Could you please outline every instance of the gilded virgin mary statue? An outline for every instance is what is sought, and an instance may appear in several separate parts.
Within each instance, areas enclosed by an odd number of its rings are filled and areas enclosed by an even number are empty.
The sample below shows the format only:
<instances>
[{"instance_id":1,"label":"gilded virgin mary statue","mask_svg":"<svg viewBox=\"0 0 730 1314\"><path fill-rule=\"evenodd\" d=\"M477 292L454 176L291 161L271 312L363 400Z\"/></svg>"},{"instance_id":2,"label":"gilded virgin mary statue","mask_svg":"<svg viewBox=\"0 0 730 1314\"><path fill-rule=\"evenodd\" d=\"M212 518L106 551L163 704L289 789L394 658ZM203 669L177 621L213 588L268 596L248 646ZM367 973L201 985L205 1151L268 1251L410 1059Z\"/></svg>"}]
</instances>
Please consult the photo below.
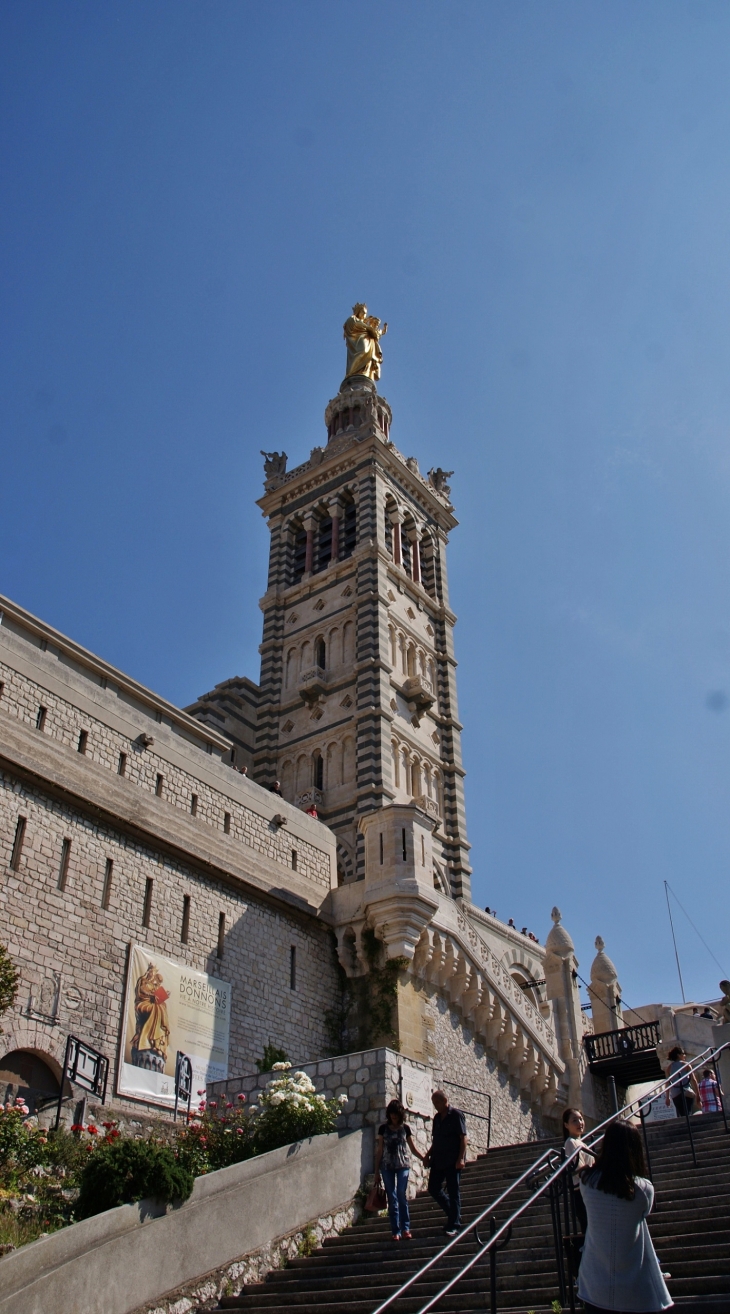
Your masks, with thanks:
<instances>
[{"instance_id":1,"label":"gilded virgin mary statue","mask_svg":"<svg viewBox=\"0 0 730 1314\"><path fill-rule=\"evenodd\" d=\"M376 381L380 378L382 355L380 339L387 331L387 322L381 326L381 321L373 316L368 316L367 306L358 302L353 308L352 314L344 323L344 335L347 346L347 358L346 377L358 375Z\"/></svg>"}]
</instances>

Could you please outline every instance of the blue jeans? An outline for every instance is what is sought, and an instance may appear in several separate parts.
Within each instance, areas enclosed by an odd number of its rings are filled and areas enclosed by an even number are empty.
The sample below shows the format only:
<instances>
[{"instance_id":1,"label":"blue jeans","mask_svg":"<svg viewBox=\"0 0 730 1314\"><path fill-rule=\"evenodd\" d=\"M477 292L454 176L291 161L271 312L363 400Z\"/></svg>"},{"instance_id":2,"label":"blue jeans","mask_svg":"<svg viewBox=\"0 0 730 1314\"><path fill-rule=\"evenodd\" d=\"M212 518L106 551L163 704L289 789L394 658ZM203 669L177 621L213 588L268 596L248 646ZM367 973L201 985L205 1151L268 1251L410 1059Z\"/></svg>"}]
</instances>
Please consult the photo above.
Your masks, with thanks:
<instances>
[{"instance_id":1,"label":"blue jeans","mask_svg":"<svg viewBox=\"0 0 730 1314\"><path fill-rule=\"evenodd\" d=\"M400 1168L395 1170L382 1167L381 1172L382 1181L387 1195L390 1222L393 1235L399 1234L410 1230L410 1222L409 1209L406 1194L410 1169L408 1167Z\"/></svg>"},{"instance_id":2,"label":"blue jeans","mask_svg":"<svg viewBox=\"0 0 730 1314\"><path fill-rule=\"evenodd\" d=\"M429 1174L428 1187L428 1192L441 1207L447 1215L447 1225L449 1229L460 1226L460 1171L454 1166L443 1168L432 1167ZM446 1193L443 1189L444 1178L446 1183Z\"/></svg>"}]
</instances>

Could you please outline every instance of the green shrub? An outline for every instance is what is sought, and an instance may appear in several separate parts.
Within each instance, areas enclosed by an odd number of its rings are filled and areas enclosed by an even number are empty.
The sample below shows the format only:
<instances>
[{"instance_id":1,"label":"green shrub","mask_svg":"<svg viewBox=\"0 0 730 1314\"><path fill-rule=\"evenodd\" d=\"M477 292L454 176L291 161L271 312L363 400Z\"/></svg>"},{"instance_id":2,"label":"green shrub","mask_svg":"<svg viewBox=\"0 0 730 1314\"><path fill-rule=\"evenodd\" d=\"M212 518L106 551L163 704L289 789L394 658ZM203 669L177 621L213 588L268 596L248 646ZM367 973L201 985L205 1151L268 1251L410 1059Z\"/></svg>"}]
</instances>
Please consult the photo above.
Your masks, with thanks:
<instances>
[{"instance_id":1,"label":"green shrub","mask_svg":"<svg viewBox=\"0 0 730 1314\"><path fill-rule=\"evenodd\" d=\"M277 1064L287 1061L288 1057L284 1050L270 1043L264 1047L263 1059L256 1059L255 1062L259 1073L263 1073L271 1071Z\"/></svg>"},{"instance_id":2,"label":"green shrub","mask_svg":"<svg viewBox=\"0 0 730 1314\"><path fill-rule=\"evenodd\" d=\"M153 1140L136 1140L121 1138L100 1144L90 1156L81 1174L79 1198L76 1207L76 1217L86 1218L123 1204L150 1198L166 1203L186 1200L191 1194L194 1181L193 1174L177 1160L174 1151L167 1146Z\"/></svg>"},{"instance_id":3,"label":"green shrub","mask_svg":"<svg viewBox=\"0 0 730 1314\"><path fill-rule=\"evenodd\" d=\"M253 1116L245 1109L245 1096L239 1095L236 1103L224 1099L207 1102L202 1099L197 1113L190 1116L186 1126L176 1132L176 1154L179 1162L196 1176L248 1159L255 1153L253 1142Z\"/></svg>"}]
</instances>

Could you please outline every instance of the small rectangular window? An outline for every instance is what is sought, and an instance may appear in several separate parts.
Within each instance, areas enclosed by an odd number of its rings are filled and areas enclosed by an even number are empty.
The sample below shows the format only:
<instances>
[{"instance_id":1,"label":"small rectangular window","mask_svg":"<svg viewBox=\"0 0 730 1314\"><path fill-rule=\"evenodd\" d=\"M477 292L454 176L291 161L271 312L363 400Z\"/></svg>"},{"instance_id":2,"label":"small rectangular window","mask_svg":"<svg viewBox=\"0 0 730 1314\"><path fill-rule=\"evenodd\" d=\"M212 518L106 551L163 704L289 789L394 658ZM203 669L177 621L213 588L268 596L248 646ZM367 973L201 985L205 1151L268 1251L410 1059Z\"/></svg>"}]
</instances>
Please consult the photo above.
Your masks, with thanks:
<instances>
[{"instance_id":1,"label":"small rectangular window","mask_svg":"<svg viewBox=\"0 0 730 1314\"><path fill-rule=\"evenodd\" d=\"M118 768L118 774L121 776L126 776L127 754L121 751L119 755Z\"/></svg>"},{"instance_id":2,"label":"small rectangular window","mask_svg":"<svg viewBox=\"0 0 730 1314\"><path fill-rule=\"evenodd\" d=\"M160 710L155 711L155 718L157 723L162 723L162 714Z\"/></svg>"},{"instance_id":3,"label":"small rectangular window","mask_svg":"<svg viewBox=\"0 0 730 1314\"><path fill-rule=\"evenodd\" d=\"M291 862L292 870L295 871L297 870L298 855L296 849L291 849Z\"/></svg>"},{"instance_id":4,"label":"small rectangular window","mask_svg":"<svg viewBox=\"0 0 730 1314\"><path fill-rule=\"evenodd\" d=\"M212 743L207 743L206 746L206 750L209 755L212 755L213 751L213 747Z\"/></svg>"},{"instance_id":5,"label":"small rectangular window","mask_svg":"<svg viewBox=\"0 0 730 1314\"><path fill-rule=\"evenodd\" d=\"M197 816L198 800L198 795L193 793L191 796L190 811L192 816Z\"/></svg>"},{"instance_id":6,"label":"small rectangular window","mask_svg":"<svg viewBox=\"0 0 730 1314\"><path fill-rule=\"evenodd\" d=\"M190 896L186 895L183 898L183 908L181 932L181 942L187 945L189 937L189 929L191 901Z\"/></svg>"},{"instance_id":7,"label":"small rectangular window","mask_svg":"<svg viewBox=\"0 0 730 1314\"><path fill-rule=\"evenodd\" d=\"M225 913L221 912L219 915L217 949L217 955L218 959L222 959L224 955L224 951L226 922Z\"/></svg>"},{"instance_id":8,"label":"small rectangular window","mask_svg":"<svg viewBox=\"0 0 730 1314\"><path fill-rule=\"evenodd\" d=\"M379 836L379 857L380 865L383 865L384 861L384 841L382 831Z\"/></svg>"},{"instance_id":9,"label":"small rectangular window","mask_svg":"<svg viewBox=\"0 0 730 1314\"><path fill-rule=\"evenodd\" d=\"M57 886L59 890L64 891L66 887L69 868L71 848L71 842L69 838L64 838L62 842L62 847Z\"/></svg>"},{"instance_id":10,"label":"small rectangular window","mask_svg":"<svg viewBox=\"0 0 730 1314\"><path fill-rule=\"evenodd\" d=\"M224 812L224 834L230 834L231 826L231 814L228 812Z\"/></svg>"},{"instance_id":11,"label":"small rectangular window","mask_svg":"<svg viewBox=\"0 0 730 1314\"><path fill-rule=\"evenodd\" d=\"M4 682L0 681L0 698L2 698L4 690Z\"/></svg>"},{"instance_id":12,"label":"small rectangular window","mask_svg":"<svg viewBox=\"0 0 730 1314\"><path fill-rule=\"evenodd\" d=\"M19 869L22 853L27 823L27 818L23 816L19 816L17 820L14 840L10 862L11 869L17 872Z\"/></svg>"},{"instance_id":13,"label":"small rectangular window","mask_svg":"<svg viewBox=\"0 0 730 1314\"><path fill-rule=\"evenodd\" d=\"M156 779L155 793L157 797L162 797L164 784L164 779L163 775L158 773Z\"/></svg>"},{"instance_id":14,"label":"small rectangular window","mask_svg":"<svg viewBox=\"0 0 730 1314\"><path fill-rule=\"evenodd\" d=\"M153 891L154 882L152 878L147 878L146 881L142 923L145 928L150 928Z\"/></svg>"},{"instance_id":15,"label":"small rectangular window","mask_svg":"<svg viewBox=\"0 0 730 1314\"><path fill-rule=\"evenodd\" d=\"M36 721L36 728L40 731L44 731L47 714L47 709L45 706L39 705Z\"/></svg>"},{"instance_id":16,"label":"small rectangular window","mask_svg":"<svg viewBox=\"0 0 730 1314\"><path fill-rule=\"evenodd\" d=\"M296 990L296 946L292 945L290 948L290 990Z\"/></svg>"},{"instance_id":17,"label":"small rectangular window","mask_svg":"<svg viewBox=\"0 0 730 1314\"><path fill-rule=\"evenodd\" d=\"M407 851L406 830L404 827L402 830L402 857L404 861L407 860Z\"/></svg>"},{"instance_id":18,"label":"small rectangular window","mask_svg":"<svg viewBox=\"0 0 730 1314\"><path fill-rule=\"evenodd\" d=\"M48 642L46 638L41 638L40 645L41 651L46 652L48 648Z\"/></svg>"},{"instance_id":19,"label":"small rectangular window","mask_svg":"<svg viewBox=\"0 0 730 1314\"><path fill-rule=\"evenodd\" d=\"M101 905L104 910L108 910L110 901L113 877L113 859L107 858L106 862L102 894Z\"/></svg>"},{"instance_id":20,"label":"small rectangular window","mask_svg":"<svg viewBox=\"0 0 730 1314\"><path fill-rule=\"evenodd\" d=\"M78 743L78 752L81 754L86 754L88 742L88 733L85 729L80 732Z\"/></svg>"}]
</instances>

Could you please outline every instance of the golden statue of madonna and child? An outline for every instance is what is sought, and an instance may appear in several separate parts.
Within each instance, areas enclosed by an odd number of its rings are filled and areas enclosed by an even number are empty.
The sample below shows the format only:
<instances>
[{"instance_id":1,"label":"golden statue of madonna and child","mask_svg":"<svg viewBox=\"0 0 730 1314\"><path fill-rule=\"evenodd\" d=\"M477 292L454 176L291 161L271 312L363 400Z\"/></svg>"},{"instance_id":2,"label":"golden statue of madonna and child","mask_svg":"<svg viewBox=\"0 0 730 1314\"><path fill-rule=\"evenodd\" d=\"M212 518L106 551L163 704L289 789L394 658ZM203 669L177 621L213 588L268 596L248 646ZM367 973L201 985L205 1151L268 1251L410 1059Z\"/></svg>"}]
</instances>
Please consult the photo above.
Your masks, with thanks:
<instances>
[{"instance_id":1,"label":"golden statue of madonna and child","mask_svg":"<svg viewBox=\"0 0 730 1314\"><path fill-rule=\"evenodd\" d=\"M358 303L353 306L352 314L344 323L344 335L347 346L347 359L346 378L353 376L362 376L373 381L379 381L383 356L380 341L387 331L387 323L382 324L377 317L368 315L368 307L363 303Z\"/></svg>"},{"instance_id":2,"label":"golden statue of madonna and child","mask_svg":"<svg viewBox=\"0 0 730 1314\"><path fill-rule=\"evenodd\" d=\"M131 1061L134 1066L148 1070L164 1073L170 1039L170 1030L167 1007L167 1001L170 996L163 984L163 975L154 963L150 962L146 972L137 979L135 986L134 1008L135 1022L135 1032L131 1041Z\"/></svg>"}]
</instances>

